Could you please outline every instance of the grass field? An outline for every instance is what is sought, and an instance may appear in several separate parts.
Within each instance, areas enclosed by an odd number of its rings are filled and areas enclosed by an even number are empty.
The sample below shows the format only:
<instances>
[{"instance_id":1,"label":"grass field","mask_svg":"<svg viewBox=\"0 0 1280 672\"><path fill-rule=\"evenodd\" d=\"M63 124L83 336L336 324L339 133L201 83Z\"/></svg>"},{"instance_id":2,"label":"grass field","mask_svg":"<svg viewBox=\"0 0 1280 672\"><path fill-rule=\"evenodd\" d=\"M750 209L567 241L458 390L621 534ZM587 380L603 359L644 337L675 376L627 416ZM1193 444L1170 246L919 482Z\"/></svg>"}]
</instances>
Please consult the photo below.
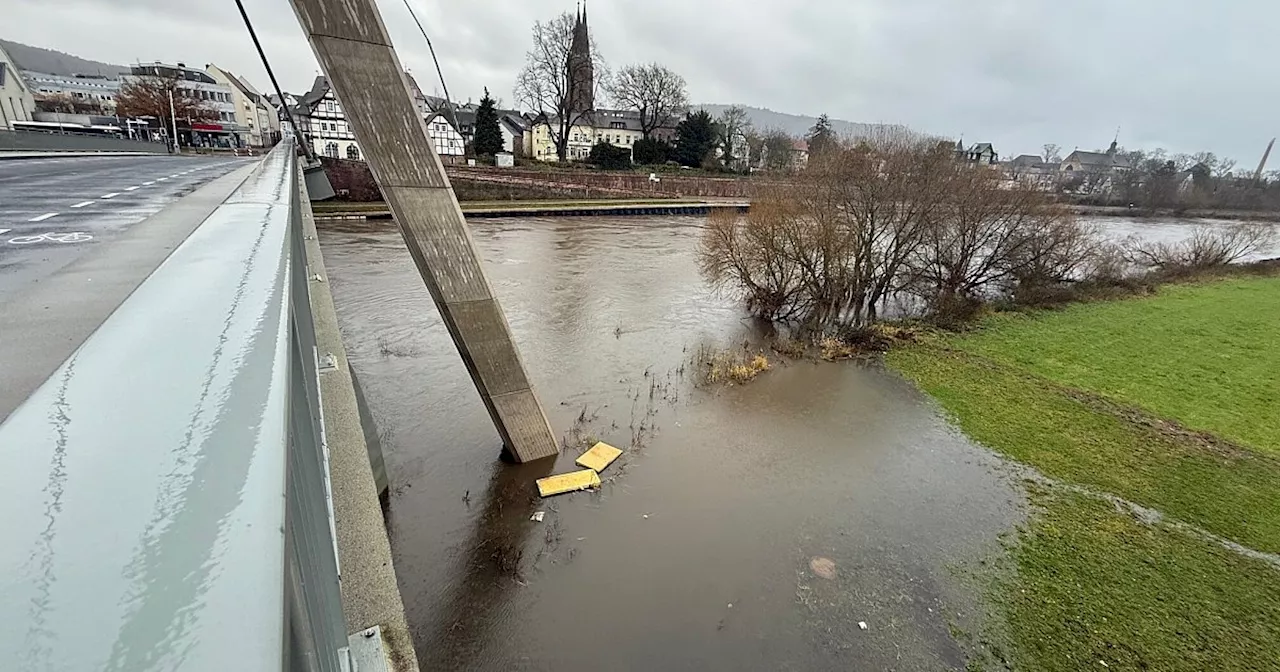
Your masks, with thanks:
<instances>
[{"instance_id":1,"label":"grass field","mask_svg":"<svg viewBox=\"0 0 1280 672\"><path fill-rule=\"evenodd\" d=\"M888 353L887 362L929 392L969 436L1055 480L1156 509L1169 518L1261 551L1280 554L1280 427L1277 423L1280 315L1280 278L1250 278L1163 287L1154 297L1076 305L1062 311L992 317L973 333L938 337ZM992 593L1005 617L1010 661L1023 670L1108 669L1156 670L1280 670L1280 571L1264 561L1248 558L1173 525L1144 523L1106 500L1058 486L1030 486L1037 513L1010 548L1011 571Z\"/></svg>"}]
</instances>

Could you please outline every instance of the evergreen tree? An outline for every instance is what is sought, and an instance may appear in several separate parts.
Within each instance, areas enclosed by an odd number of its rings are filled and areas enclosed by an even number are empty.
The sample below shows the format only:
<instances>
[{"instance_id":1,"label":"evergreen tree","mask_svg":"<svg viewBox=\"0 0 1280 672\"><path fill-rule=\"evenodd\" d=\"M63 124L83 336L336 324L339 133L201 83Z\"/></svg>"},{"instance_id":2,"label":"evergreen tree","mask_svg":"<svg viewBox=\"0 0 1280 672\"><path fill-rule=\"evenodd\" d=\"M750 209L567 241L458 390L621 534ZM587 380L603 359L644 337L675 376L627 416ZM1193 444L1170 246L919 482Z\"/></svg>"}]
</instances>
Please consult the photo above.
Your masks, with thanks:
<instances>
[{"instance_id":1,"label":"evergreen tree","mask_svg":"<svg viewBox=\"0 0 1280 672\"><path fill-rule=\"evenodd\" d=\"M704 110L700 110L696 113L687 113L685 118L677 125L674 157L680 164L691 167L700 167L714 148L718 135L716 124L710 114Z\"/></svg>"},{"instance_id":2,"label":"evergreen tree","mask_svg":"<svg viewBox=\"0 0 1280 672\"><path fill-rule=\"evenodd\" d=\"M632 149L635 163L641 165L660 165L665 163L669 160L673 150L670 144L655 138L649 138L636 141Z\"/></svg>"},{"instance_id":3,"label":"evergreen tree","mask_svg":"<svg viewBox=\"0 0 1280 672\"><path fill-rule=\"evenodd\" d=\"M475 154L479 156L490 156L503 151L503 140L495 107L495 101L491 98L486 86L484 94L476 113L475 126L473 144Z\"/></svg>"},{"instance_id":4,"label":"evergreen tree","mask_svg":"<svg viewBox=\"0 0 1280 672\"><path fill-rule=\"evenodd\" d=\"M827 115L823 114L817 120L814 126L810 128L809 133L806 138L808 144L809 156L814 157L819 156L837 147L838 143L835 132Z\"/></svg>"},{"instance_id":5,"label":"evergreen tree","mask_svg":"<svg viewBox=\"0 0 1280 672\"><path fill-rule=\"evenodd\" d=\"M629 169L632 164L630 151L625 148L615 146L605 142L599 142L592 147L587 162L607 170L622 170Z\"/></svg>"}]
</instances>

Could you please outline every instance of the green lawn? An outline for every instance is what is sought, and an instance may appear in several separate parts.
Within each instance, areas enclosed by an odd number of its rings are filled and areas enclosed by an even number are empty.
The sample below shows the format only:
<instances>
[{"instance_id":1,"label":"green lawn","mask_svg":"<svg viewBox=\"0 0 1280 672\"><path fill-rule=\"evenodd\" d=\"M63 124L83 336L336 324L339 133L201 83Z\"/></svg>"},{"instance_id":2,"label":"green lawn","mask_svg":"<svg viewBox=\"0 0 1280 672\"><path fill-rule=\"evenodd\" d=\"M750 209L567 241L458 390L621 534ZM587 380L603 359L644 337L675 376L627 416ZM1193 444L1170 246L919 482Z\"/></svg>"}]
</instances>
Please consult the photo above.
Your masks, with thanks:
<instances>
[{"instance_id":1,"label":"green lawn","mask_svg":"<svg viewBox=\"0 0 1280 672\"><path fill-rule=\"evenodd\" d=\"M978 336L955 340L956 347L1002 362L1009 363L1059 383L1100 393L1255 449L1280 455L1280 278L1251 278L1164 287L1156 297L1073 306L1061 312L1033 316L1007 315L991 320Z\"/></svg>"},{"instance_id":2,"label":"green lawn","mask_svg":"<svg viewBox=\"0 0 1280 672\"><path fill-rule=\"evenodd\" d=\"M1060 492L1043 492L1035 499L1045 508L1036 526L1011 550L1017 576L1002 587L1003 605L1015 646L1008 654L1016 669L1043 672L1090 670L1144 670L1165 672L1244 671L1280 670L1280 572L1215 545L1196 541L1168 528L1144 525L1099 499Z\"/></svg>"},{"instance_id":3,"label":"green lawn","mask_svg":"<svg viewBox=\"0 0 1280 672\"><path fill-rule=\"evenodd\" d=\"M1265 552L1280 553L1280 428L1277 424L1280 315L1280 278L1249 278L1164 287L1153 297L1076 305L1064 311L994 316L970 334L942 336L889 352L886 362L926 390L970 437L1059 481L1122 497L1219 536ZM1022 670L1108 669L1143 670L1280 670L1280 571L1262 561L1244 557L1202 537L1164 525L1145 524L1099 497L1086 497L1061 487L1030 487L1037 511L1009 549L1013 570L991 595L1005 618L1011 660Z\"/></svg>"}]
</instances>

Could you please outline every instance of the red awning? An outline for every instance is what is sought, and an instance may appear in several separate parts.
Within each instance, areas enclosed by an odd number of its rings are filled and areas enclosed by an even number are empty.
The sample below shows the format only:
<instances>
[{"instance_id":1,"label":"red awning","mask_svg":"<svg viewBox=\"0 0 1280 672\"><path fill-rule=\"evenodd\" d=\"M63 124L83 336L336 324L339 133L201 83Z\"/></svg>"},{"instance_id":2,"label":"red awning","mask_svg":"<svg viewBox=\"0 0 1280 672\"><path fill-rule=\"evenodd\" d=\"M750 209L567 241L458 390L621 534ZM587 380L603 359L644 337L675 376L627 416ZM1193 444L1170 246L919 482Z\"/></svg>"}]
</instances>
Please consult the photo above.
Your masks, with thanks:
<instances>
[{"instance_id":1,"label":"red awning","mask_svg":"<svg viewBox=\"0 0 1280 672\"><path fill-rule=\"evenodd\" d=\"M197 123L192 123L190 127L194 130L209 131L222 131L224 130L223 126L219 124Z\"/></svg>"}]
</instances>

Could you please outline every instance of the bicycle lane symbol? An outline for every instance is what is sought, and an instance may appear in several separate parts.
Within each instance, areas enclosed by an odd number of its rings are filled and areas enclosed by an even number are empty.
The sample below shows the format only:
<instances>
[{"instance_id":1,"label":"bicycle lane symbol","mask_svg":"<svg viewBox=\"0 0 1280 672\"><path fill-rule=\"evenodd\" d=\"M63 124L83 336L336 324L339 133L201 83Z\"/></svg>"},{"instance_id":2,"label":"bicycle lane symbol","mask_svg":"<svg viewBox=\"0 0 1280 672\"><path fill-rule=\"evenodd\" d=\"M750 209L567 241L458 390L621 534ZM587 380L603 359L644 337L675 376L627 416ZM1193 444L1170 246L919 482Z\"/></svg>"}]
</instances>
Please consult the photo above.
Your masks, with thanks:
<instances>
[{"instance_id":1,"label":"bicycle lane symbol","mask_svg":"<svg viewBox=\"0 0 1280 672\"><path fill-rule=\"evenodd\" d=\"M26 245L42 243L44 242L62 244L66 244L86 242L92 240L93 236L84 232L68 232L62 233L50 232L40 234L19 236L12 237L7 242L12 245Z\"/></svg>"}]
</instances>

